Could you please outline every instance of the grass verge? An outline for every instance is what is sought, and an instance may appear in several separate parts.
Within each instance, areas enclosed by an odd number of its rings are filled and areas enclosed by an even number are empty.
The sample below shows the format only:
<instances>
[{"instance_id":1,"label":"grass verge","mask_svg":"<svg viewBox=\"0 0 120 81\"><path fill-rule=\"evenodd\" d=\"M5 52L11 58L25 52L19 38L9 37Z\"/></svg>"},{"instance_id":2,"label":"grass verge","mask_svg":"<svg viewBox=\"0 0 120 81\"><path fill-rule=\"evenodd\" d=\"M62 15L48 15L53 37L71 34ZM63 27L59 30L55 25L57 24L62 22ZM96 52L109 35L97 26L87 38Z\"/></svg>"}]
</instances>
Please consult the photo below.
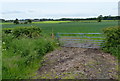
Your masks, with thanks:
<instances>
[{"instance_id":1,"label":"grass verge","mask_svg":"<svg viewBox=\"0 0 120 81\"><path fill-rule=\"evenodd\" d=\"M28 35L23 36L25 34L22 34L22 36L16 38L15 38L14 34L11 33L7 34L3 33L2 46L2 55L3 53L2 58L3 58L2 73L3 73L2 76L3 79L29 79L33 76L40 66L42 66L41 61L42 63L43 57L44 55L49 52L54 50L54 49L58 47L57 45L57 41L53 39L50 38L50 36L44 35L42 35L38 37L25 37ZM35 33L34 31L33 33Z\"/></svg>"}]
</instances>

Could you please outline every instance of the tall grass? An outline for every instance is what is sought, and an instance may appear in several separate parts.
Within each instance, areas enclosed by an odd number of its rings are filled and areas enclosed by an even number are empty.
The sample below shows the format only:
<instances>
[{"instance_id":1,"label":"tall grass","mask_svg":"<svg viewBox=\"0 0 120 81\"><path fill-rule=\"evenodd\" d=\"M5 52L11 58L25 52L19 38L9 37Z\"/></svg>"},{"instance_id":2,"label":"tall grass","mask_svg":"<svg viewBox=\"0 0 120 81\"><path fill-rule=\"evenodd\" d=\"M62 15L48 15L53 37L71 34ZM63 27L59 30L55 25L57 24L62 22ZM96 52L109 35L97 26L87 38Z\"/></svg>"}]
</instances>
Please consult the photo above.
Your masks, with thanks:
<instances>
[{"instance_id":1,"label":"tall grass","mask_svg":"<svg viewBox=\"0 0 120 81\"><path fill-rule=\"evenodd\" d=\"M2 49L1 51L2 47L2 25L0 25L1 29L0 27L0 80L2 80Z\"/></svg>"},{"instance_id":2,"label":"tall grass","mask_svg":"<svg viewBox=\"0 0 120 81\"><path fill-rule=\"evenodd\" d=\"M3 33L2 51L3 55L3 59L2 74L3 72L2 77L4 79L28 79L32 77L35 73L42 64L39 64L42 62L43 58L44 55L49 52L54 50L57 46L56 42L53 38L52 40L49 36L45 36L43 35L39 37L35 38L29 38L29 37L27 38L23 36L24 37L15 38L13 34L10 33L8 34Z\"/></svg>"}]
</instances>

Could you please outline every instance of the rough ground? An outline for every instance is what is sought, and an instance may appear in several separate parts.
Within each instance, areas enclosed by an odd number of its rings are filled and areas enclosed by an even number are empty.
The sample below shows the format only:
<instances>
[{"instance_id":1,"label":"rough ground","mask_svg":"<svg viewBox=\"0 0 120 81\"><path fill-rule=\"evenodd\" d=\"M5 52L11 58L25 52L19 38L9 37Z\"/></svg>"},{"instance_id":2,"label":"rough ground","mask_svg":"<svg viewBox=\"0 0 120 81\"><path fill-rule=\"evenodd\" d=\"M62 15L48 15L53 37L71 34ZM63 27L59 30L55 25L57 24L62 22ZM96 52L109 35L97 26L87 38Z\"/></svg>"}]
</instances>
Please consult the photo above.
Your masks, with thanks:
<instances>
[{"instance_id":1,"label":"rough ground","mask_svg":"<svg viewBox=\"0 0 120 81\"><path fill-rule=\"evenodd\" d=\"M36 78L41 79L117 79L118 77L117 72L118 66L117 59L113 56L107 53L105 53L98 49L94 49L74 48L66 48L64 47L60 49L47 54L43 63L44 64L38 71Z\"/></svg>"}]
</instances>

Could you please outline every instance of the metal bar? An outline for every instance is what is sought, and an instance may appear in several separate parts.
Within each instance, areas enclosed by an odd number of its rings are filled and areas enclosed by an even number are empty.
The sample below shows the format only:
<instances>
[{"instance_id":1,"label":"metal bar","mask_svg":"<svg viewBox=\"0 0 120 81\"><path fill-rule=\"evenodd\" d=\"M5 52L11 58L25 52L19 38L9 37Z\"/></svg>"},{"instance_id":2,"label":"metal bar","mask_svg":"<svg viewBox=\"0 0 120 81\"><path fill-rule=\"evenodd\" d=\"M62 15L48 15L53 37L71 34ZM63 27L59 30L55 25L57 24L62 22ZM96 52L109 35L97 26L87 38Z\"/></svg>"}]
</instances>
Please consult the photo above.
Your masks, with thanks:
<instances>
[{"instance_id":1,"label":"metal bar","mask_svg":"<svg viewBox=\"0 0 120 81\"><path fill-rule=\"evenodd\" d=\"M97 39L97 40L93 38L105 38L101 36L94 37L96 36L91 37L93 36L87 36L88 34L91 35L89 34L94 35L99 35L103 33L57 33L57 36L55 36L60 38L59 41L64 44L62 45L65 47L74 47L87 48L100 48L100 44L104 42L102 42L103 40L102 39L100 40ZM60 36L60 34L78 34L81 36Z\"/></svg>"},{"instance_id":2,"label":"metal bar","mask_svg":"<svg viewBox=\"0 0 120 81\"><path fill-rule=\"evenodd\" d=\"M57 33L60 34L103 34L101 33Z\"/></svg>"},{"instance_id":3,"label":"metal bar","mask_svg":"<svg viewBox=\"0 0 120 81\"><path fill-rule=\"evenodd\" d=\"M89 38L104 38L102 37L94 37L82 36L75 36L77 37L73 36L58 36L61 37L65 37L76 38L84 38L82 37Z\"/></svg>"},{"instance_id":4,"label":"metal bar","mask_svg":"<svg viewBox=\"0 0 120 81\"><path fill-rule=\"evenodd\" d=\"M85 48L99 48L99 46L97 47L89 47L77 46L61 46L64 47L74 47Z\"/></svg>"},{"instance_id":5,"label":"metal bar","mask_svg":"<svg viewBox=\"0 0 120 81\"><path fill-rule=\"evenodd\" d=\"M90 44L101 44L103 42L90 42ZM86 43L84 44L88 44L85 42L83 43L82 44ZM73 42L72 44L74 44ZM80 43L79 42L79 44L80 44Z\"/></svg>"},{"instance_id":6,"label":"metal bar","mask_svg":"<svg viewBox=\"0 0 120 81\"><path fill-rule=\"evenodd\" d=\"M62 40L73 40L71 41L77 40L81 40L92 41L104 41L102 40L93 40L81 39L59 39Z\"/></svg>"}]
</instances>

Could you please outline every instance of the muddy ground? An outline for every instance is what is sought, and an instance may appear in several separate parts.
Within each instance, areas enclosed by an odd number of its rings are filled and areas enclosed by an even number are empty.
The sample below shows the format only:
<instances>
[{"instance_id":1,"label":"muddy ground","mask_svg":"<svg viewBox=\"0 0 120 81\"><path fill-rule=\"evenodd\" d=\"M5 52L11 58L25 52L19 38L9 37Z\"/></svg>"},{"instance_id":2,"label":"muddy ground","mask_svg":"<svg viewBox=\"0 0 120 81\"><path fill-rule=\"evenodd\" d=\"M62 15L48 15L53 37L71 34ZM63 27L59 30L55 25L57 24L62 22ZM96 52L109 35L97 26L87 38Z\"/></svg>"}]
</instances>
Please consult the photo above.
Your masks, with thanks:
<instances>
[{"instance_id":1,"label":"muddy ground","mask_svg":"<svg viewBox=\"0 0 120 81\"><path fill-rule=\"evenodd\" d=\"M43 66L39 69L35 78L40 79L117 79L118 77L118 64L117 59L113 56L111 54L102 52L100 49L96 49L88 48L90 49L80 48L71 48L64 47L59 49L58 49L52 52L47 54L43 62Z\"/></svg>"}]
</instances>

